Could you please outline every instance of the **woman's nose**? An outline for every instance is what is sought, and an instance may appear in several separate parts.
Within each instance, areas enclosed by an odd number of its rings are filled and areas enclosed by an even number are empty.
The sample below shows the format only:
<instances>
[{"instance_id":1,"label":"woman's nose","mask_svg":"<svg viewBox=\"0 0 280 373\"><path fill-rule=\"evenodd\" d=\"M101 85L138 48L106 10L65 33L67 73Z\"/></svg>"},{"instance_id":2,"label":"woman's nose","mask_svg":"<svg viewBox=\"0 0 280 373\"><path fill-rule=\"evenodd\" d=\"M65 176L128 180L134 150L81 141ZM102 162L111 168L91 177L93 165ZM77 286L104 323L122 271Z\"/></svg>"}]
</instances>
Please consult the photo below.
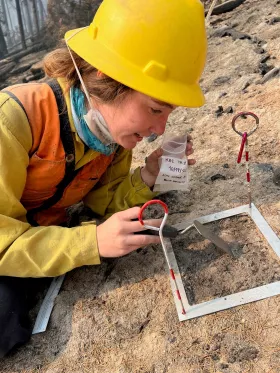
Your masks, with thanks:
<instances>
[{"instance_id":1,"label":"woman's nose","mask_svg":"<svg viewBox=\"0 0 280 373\"><path fill-rule=\"evenodd\" d=\"M152 129L152 132L158 135L158 136L162 135L165 131L167 120L167 118L163 119L165 120L158 120L154 125Z\"/></svg>"}]
</instances>

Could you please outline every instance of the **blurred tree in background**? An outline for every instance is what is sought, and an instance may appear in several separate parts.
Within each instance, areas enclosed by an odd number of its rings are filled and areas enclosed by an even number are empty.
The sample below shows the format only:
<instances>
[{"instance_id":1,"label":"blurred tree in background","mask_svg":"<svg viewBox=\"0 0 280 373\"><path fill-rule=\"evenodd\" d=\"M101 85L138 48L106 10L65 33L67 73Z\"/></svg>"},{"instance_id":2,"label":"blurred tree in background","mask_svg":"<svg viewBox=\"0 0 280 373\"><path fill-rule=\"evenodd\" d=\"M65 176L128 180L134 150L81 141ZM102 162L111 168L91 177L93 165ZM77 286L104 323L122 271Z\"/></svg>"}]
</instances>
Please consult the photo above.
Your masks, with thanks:
<instances>
[{"instance_id":1,"label":"blurred tree in background","mask_svg":"<svg viewBox=\"0 0 280 373\"><path fill-rule=\"evenodd\" d=\"M102 1L103 0L59 0L61 1L53 0L48 0L47 9L48 14L47 23L47 41L50 46L55 46L63 38L66 31L70 29L82 27L89 25L92 21L93 17Z\"/></svg>"}]
</instances>

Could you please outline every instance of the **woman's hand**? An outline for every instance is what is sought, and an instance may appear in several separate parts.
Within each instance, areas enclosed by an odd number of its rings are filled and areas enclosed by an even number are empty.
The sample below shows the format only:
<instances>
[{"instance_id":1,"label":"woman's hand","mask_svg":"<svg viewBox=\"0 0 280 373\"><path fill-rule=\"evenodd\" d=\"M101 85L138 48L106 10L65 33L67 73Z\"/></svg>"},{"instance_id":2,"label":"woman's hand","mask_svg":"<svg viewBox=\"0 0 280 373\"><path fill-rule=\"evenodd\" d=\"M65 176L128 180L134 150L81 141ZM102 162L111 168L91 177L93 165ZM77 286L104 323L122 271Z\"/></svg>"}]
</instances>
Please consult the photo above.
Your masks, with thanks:
<instances>
[{"instance_id":1,"label":"woman's hand","mask_svg":"<svg viewBox=\"0 0 280 373\"><path fill-rule=\"evenodd\" d=\"M100 257L119 257L127 254L141 247L151 244L157 244L161 242L159 236L145 235L140 234L134 235L134 232L139 232L145 229L138 220L134 221L131 220L137 218L141 207L134 207L118 213L116 213L103 223L97 227L97 239ZM145 221L146 224L159 227L161 220L156 219L156 220Z\"/></svg>"},{"instance_id":2,"label":"woman's hand","mask_svg":"<svg viewBox=\"0 0 280 373\"><path fill-rule=\"evenodd\" d=\"M147 186L151 187L154 185L159 172L159 159L162 155L164 151L160 148L153 152L146 158L146 162L145 166L141 170L141 175L142 179L145 183ZM192 138L189 134L187 137L186 156L187 156L191 155L194 151L193 147ZM188 159L188 163L189 165L193 165L197 162L196 161L195 159Z\"/></svg>"}]
</instances>

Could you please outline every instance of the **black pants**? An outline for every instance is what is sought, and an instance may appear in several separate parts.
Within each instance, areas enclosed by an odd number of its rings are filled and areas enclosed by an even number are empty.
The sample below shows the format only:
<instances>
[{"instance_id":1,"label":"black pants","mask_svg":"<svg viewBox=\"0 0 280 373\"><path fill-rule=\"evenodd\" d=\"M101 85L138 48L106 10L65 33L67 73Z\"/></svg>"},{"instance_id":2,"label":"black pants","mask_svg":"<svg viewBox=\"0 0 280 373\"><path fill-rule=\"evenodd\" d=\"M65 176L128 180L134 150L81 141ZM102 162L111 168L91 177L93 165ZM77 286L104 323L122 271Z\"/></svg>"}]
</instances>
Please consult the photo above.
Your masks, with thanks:
<instances>
[{"instance_id":1,"label":"black pants","mask_svg":"<svg viewBox=\"0 0 280 373\"><path fill-rule=\"evenodd\" d=\"M33 326L29 316L29 311L36 303L38 292L42 291L50 283L50 279L39 279L7 277L0 277L0 359L15 347L25 343L30 339Z\"/></svg>"},{"instance_id":2,"label":"black pants","mask_svg":"<svg viewBox=\"0 0 280 373\"><path fill-rule=\"evenodd\" d=\"M38 293L43 291L48 287L51 282L52 278L26 278L4 277L0 277L0 359L15 347L25 343L30 339L33 327L33 324L29 317L29 312L36 304ZM81 202L67 209L68 218L66 226L73 227L80 225L81 222L91 220L97 216Z\"/></svg>"}]
</instances>

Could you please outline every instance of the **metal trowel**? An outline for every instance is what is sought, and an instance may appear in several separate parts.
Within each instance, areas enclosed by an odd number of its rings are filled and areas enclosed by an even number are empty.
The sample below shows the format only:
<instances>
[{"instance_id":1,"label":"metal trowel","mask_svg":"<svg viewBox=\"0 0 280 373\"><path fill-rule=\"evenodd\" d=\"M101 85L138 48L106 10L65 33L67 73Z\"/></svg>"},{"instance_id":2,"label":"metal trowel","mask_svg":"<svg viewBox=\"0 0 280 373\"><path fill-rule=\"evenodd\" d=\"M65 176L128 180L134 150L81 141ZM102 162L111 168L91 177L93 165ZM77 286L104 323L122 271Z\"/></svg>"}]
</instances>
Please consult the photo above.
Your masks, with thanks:
<instances>
[{"instance_id":1,"label":"metal trowel","mask_svg":"<svg viewBox=\"0 0 280 373\"><path fill-rule=\"evenodd\" d=\"M235 257L229 244L215 234L205 226L198 221L194 219L193 224L193 225L202 236L209 240L219 248L225 252L233 257Z\"/></svg>"},{"instance_id":2,"label":"metal trowel","mask_svg":"<svg viewBox=\"0 0 280 373\"><path fill-rule=\"evenodd\" d=\"M209 240L216 246L234 258L236 258L229 244L215 234L207 227L196 220L194 220L193 223L183 230L179 230L174 227L167 225L164 226L163 231L163 237L170 238L174 238L185 233L187 231L193 227L205 238ZM151 235L159 235L159 231L147 229L142 231L137 232L134 234Z\"/></svg>"}]
</instances>

